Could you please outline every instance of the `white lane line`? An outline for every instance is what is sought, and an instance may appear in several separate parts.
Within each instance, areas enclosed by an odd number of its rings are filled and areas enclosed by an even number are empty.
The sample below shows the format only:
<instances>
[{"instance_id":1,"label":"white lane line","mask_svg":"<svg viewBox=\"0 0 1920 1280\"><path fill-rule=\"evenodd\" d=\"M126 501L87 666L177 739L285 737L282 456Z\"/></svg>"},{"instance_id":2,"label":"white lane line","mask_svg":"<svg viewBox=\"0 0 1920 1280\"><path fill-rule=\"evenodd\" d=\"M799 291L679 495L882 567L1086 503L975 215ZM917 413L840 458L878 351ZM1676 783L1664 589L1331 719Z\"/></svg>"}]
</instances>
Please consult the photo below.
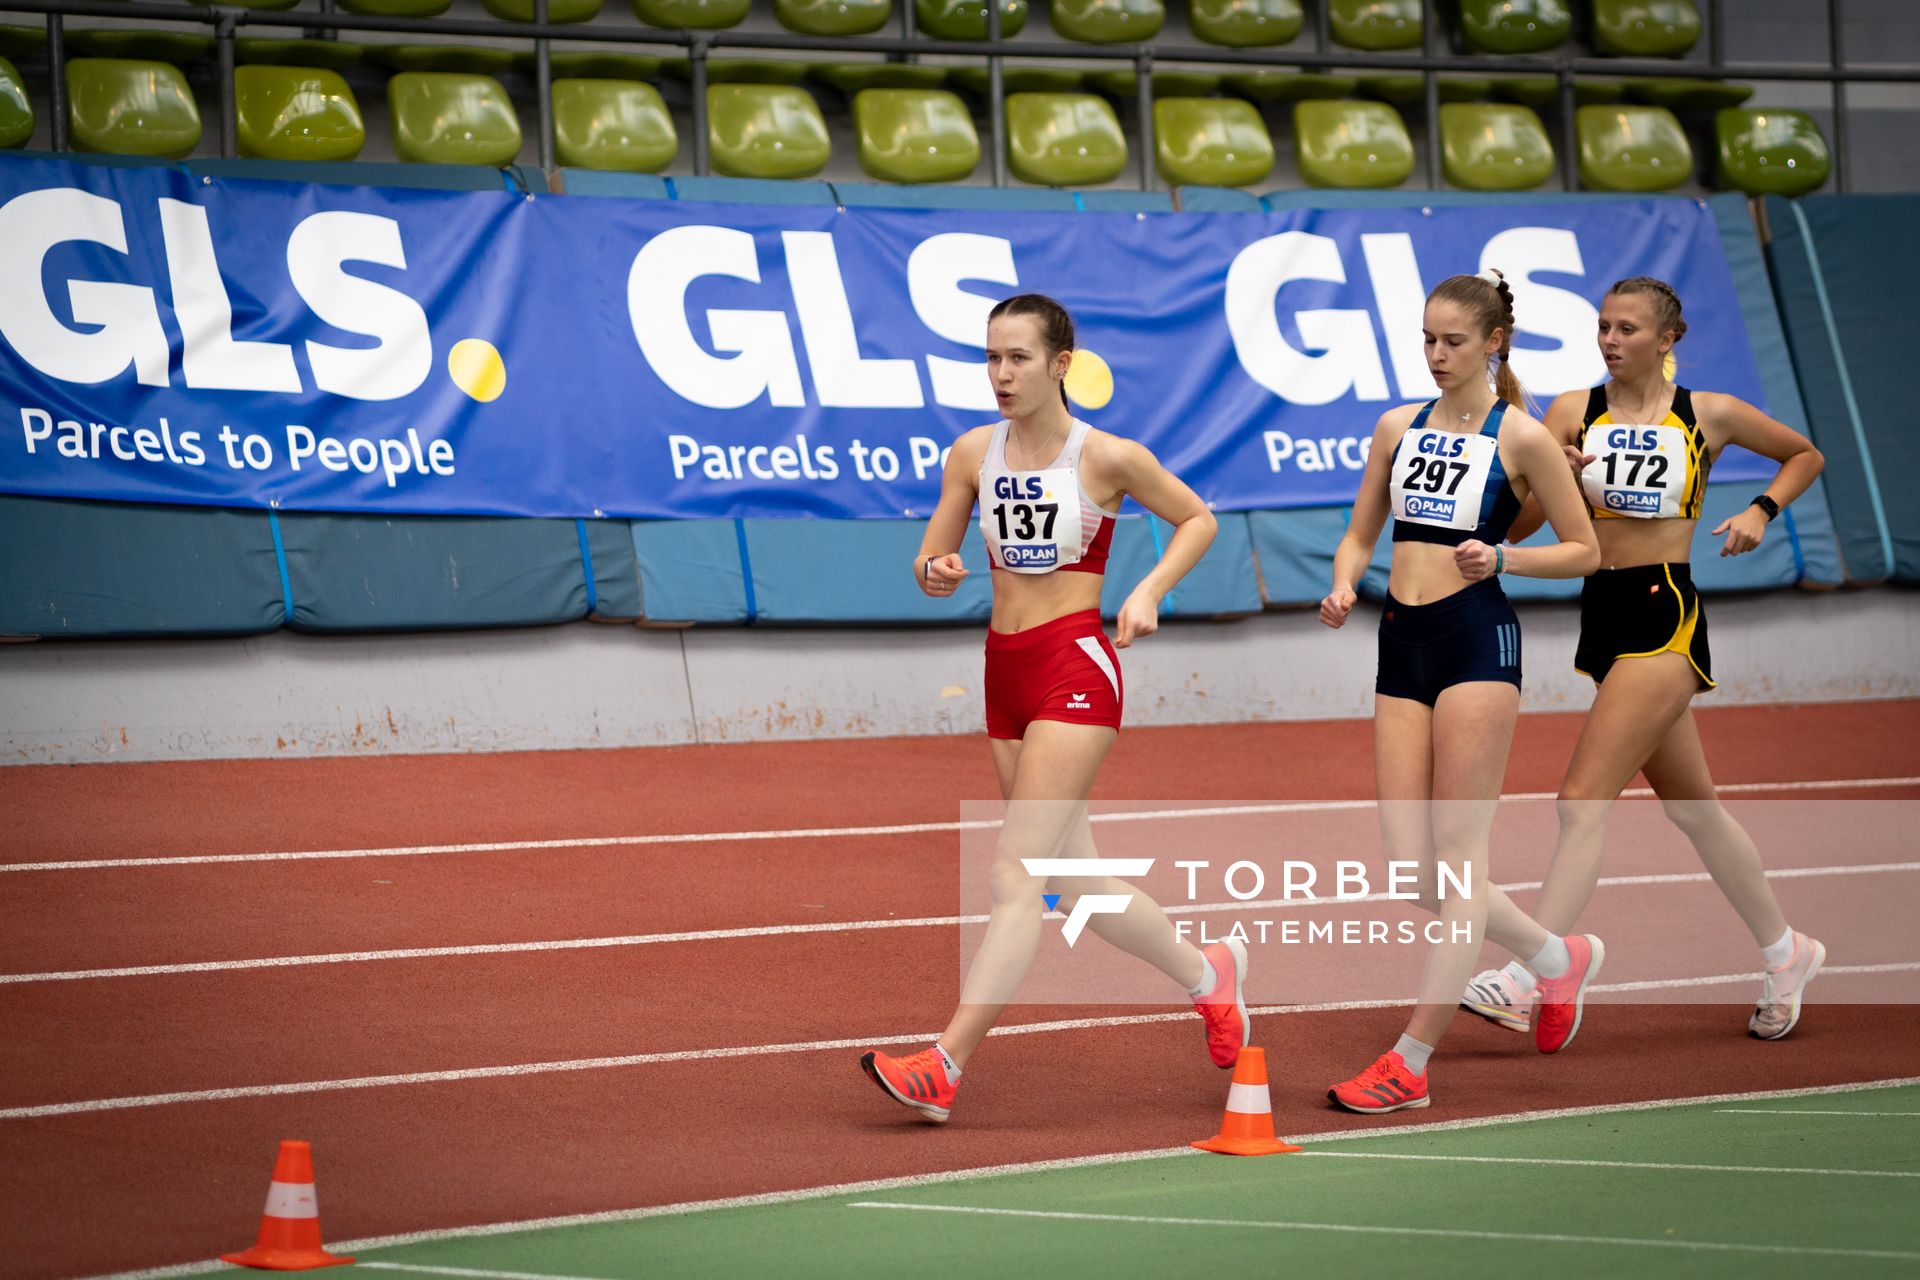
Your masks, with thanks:
<instances>
[{"instance_id":1,"label":"white lane line","mask_svg":"<svg viewBox=\"0 0 1920 1280\"><path fill-rule=\"evenodd\" d=\"M379 857L398 857L466 853L854 837L938 833L994 829L998 821L976 821L658 834L346 849L0 863L0 873ZM1091 815L1090 822L1110 823L1375 809L1374 800L1345 800L1198 807ZM1811 792L1920 786L1920 776L1730 784L1717 786L1722 795ZM1506 801L1538 801L1558 798L1551 792L1504 793ZM1649 788L1632 788L1622 793L1623 798L1651 798L1654 793Z\"/></svg>"},{"instance_id":2,"label":"white lane line","mask_svg":"<svg viewBox=\"0 0 1920 1280\"><path fill-rule=\"evenodd\" d=\"M1025 1175L1155 1159L1196 1157L1203 1154L1185 1146L1006 1164L628 1209L411 1232L335 1242L328 1247L336 1253L358 1253L425 1243L623 1222L741 1208L757 1208L848 1195L860 1195L1009 1175ZM1920 1085L1920 1076L1843 1084L1582 1106L1416 1124L1390 1124L1353 1130L1288 1135L1296 1143L1355 1141L1492 1127L1532 1121L1577 1118L1715 1104L1838 1095ZM211 1260L88 1277L84 1280L168 1280L215 1271L239 1270Z\"/></svg>"},{"instance_id":3,"label":"white lane line","mask_svg":"<svg viewBox=\"0 0 1920 1280\"><path fill-rule=\"evenodd\" d=\"M1280 1221L1133 1215L891 1202L860 1201L849 1208L941 1213L1124 1225L1183 1226L1466 1240L1483 1242L1655 1248L1695 1252L1721 1252L1875 1260L1920 1261L1920 1252L1603 1236Z\"/></svg>"},{"instance_id":4,"label":"white lane line","mask_svg":"<svg viewBox=\"0 0 1920 1280\"><path fill-rule=\"evenodd\" d=\"M939 1032L927 1031L909 1034L709 1048L319 1080L252 1085L41 1104L0 1109L0 1120L46 1118L84 1113L377 1088L507 1078L737 1058L818 1052L932 1041ZM988 1035L1007 1036L1136 1026L1191 1020L1191 1011L1068 1019L996 1026ZM1271 1017L1324 1012L1406 1007L1405 999L1345 1001L1251 1008L1250 1016ZM1588 991L1675 989L1753 981L1753 975L1726 975L1609 986L1595 983ZM1920 970L1920 962L1897 966L1865 966L1861 968ZM1830 976L1851 971L1848 967L1828 965L1822 972Z\"/></svg>"},{"instance_id":5,"label":"white lane line","mask_svg":"<svg viewBox=\"0 0 1920 1280\"><path fill-rule=\"evenodd\" d=\"M452 1267L372 1260L364 1260L357 1264L360 1268L431 1275L470 1278L477 1280L583 1280L583 1278L540 1273Z\"/></svg>"},{"instance_id":6,"label":"white lane line","mask_svg":"<svg viewBox=\"0 0 1920 1280\"><path fill-rule=\"evenodd\" d=\"M987 923L987 914L771 925L587 938L391 949L13 974L0 974L0 985L142 977L403 960L550 952L814 934L914 928L950 928ZM1178 904L1164 908L1169 916L1383 902L1393 900L1387 892L1345 898L1311 898ZM1784 879L1920 872L1920 860L1897 863L1774 869L1766 872L1767 877ZM1596 887L1641 887L1658 884L1710 882L1709 874L1703 872L1639 876L1601 877ZM1495 886L1509 893L1540 889L1542 881L1500 883ZM1824 972L1842 971L1830 966Z\"/></svg>"},{"instance_id":7,"label":"white lane line","mask_svg":"<svg viewBox=\"0 0 1920 1280\"><path fill-rule=\"evenodd\" d=\"M1920 1177L1920 1171L1891 1171L1798 1167L1774 1167L1557 1158L1488 1156L1338 1151L1317 1151L1309 1153L1316 1156L1394 1160L1541 1166L1557 1166L1668 1171L1915 1179Z\"/></svg>"},{"instance_id":8,"label":"white lane line","mask_svg":"<svg viewBox=\"0 0 1920 1280\"><path fill-rule=\"evenodd\" d=\"M1831 1116L1854 1117L1897 1117L1920 1118L1920 1112L1910 1111L1868 1111L1744 1108L1721 1108L1715 1114L1752 1114L1774 1116Z\"/></svg>"}]
</instances>

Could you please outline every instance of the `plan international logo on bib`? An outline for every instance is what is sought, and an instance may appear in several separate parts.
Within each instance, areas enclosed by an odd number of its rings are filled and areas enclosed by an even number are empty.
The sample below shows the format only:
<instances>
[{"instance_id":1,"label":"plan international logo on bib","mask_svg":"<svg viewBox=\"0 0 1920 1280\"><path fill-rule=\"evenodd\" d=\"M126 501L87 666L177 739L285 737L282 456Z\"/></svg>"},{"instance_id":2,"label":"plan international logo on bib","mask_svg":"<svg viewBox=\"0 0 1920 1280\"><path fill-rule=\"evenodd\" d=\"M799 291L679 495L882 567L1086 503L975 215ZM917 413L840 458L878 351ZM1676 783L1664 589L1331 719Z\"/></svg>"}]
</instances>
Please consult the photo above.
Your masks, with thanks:
<instances>
[{"instance_id":1,"label":"plan international logo on bib","mask_svg":"<svg viewBox=\"0 0 1920 1280\"><path fill-rule=\"evenodd\" d=\"M1002 559L1008 568L1051 568L1055 566L1058 554L1058 546L1051 544L1032 546L1013 544L1000 547Z\"/></svg>"},{"instance_id":2,"label":"plan international logo on bib","mask_svg":"<svg viewBox=\"0 0 1920 1280\"><path fill-rule=\"evenodd\" d=\"M1409 494L1405 501L1406 513L1409 518L1444 520L1451 520L1454 516L1455 500L1450 498L1436 498Z\"/></svg>"},{"instance_id":3,"label":"plan international logo on bib","mask_svg":"<svg viewBox=\"0 0 1920 1280\"><path fill-rule=\"evenodd\" d=\"M1657 515L1661 507L1662 494L1658 491L1612 489L1605 492L1604 502L1608 509L1631 514L1645 513Z\"/></svg>"}]
</instances>

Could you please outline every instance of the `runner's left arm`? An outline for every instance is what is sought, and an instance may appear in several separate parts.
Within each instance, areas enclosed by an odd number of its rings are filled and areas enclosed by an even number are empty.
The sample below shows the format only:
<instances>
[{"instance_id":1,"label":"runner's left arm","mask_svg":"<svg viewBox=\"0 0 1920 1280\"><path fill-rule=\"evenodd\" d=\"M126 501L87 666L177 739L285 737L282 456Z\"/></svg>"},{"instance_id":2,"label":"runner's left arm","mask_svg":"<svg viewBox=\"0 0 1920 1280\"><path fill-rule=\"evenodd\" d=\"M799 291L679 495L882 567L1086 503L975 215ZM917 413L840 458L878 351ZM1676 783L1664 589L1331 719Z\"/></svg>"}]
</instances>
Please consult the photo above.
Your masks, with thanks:
<instances>
[{"instance_id":1,"label":"runner's left arm","mask_svg":"<svg viewBox=\"0 0 1920 1280\"><path fill-rule=\"evenodd\" d=\"M1783 510L1806 491L1823 471L1824 455L1804 436L1737 397L1720 393L1698 393L1694 399L1704 428L1727 443L1736 444L1782 464L1763 494ZM1751 504L1715 527L1711 536L1727 535L1720 556L1740 555L1760 546L1770 519L1760 507Z\"/></svg>"},{"instance_id":2,"label":"runner's left arm","mask_svg":"<svg viewBox=\"0 0 1920 1280\"><path fill-rule=\"evenodd\" d=\"M1158 608L1165 595L1196 565L1216 535L1218 521L1193 490L1164 467L1146 446L1115 438L1110 442L1119 488L1156 517L1172 526L1172 534L1156 567L1131 591L1118 616L1115 647L1127 648L1135 638L1153 634L1158 628Z\"/></svg>"}]
</instances>

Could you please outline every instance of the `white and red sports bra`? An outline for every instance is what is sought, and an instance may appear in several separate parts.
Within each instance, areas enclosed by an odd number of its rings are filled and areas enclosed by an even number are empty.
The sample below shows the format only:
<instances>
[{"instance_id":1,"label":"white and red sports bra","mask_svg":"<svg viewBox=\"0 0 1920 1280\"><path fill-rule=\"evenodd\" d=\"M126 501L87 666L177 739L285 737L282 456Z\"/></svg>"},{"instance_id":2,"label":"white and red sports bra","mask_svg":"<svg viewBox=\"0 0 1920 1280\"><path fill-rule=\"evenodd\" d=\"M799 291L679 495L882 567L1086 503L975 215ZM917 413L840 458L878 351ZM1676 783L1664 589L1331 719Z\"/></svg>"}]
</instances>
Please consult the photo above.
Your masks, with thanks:
<instances>
[{"instance_id":1,"label":"white and red sports bra","mask_svg":"<svg viewBox=\"0 0 1920 1280\"><path fill-rule=\"evenodd\" d=\"M1117 513L1100 507L1080 484L1078 462L1091 425L1075 418L1065 443L1049 467L1035 470L1010 470L1004 449L1010 424L1004 420L996 425L981 465L979 484L980 523L992 568L1027 574L1041 574L1057 570L1104 574Z\"/></svg>"}]
</instances>

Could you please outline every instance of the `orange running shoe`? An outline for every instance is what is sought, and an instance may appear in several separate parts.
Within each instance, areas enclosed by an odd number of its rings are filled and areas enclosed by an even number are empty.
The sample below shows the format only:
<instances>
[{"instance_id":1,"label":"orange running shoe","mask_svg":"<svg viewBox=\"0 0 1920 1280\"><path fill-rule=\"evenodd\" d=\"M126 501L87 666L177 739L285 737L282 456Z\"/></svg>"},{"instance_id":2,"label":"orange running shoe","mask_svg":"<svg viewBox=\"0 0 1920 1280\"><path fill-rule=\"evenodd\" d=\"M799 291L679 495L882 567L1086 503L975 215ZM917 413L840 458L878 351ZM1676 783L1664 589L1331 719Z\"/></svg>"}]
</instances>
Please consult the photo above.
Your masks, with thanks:
<instances>
[{"instance_id":1,"label":"orange running shoe","mask_svg":"<svg viewBox=\"0 0 1920 1280\"><path fill-rule=\"evenodd\" d=\"M1366 1114L1383 1114L1405 1109L1425 1108L1429 1105L1428 1076L1412 1074L1399 1052L1388 1051L1358 1076L1329 1088L1327 1097L1348 1110Z\"/></svg>"},{"instance_id":2,"label":"orange running shoe","mask_svg":"<svg viewBox=\"0 0 1920 1280\"><path fill-rule=\"evenodd\" d=\"M931 1047L900 1059L873 1050L865 1054L859 1060L867 1075L884 1091L900 1103L916 1110L934 1123L946 1123L958 1086L949 1081L939 1052Z\"/></svg>"},{"instance_id":3,"label":"orange running shoe","mask_svg":"<svg viewBox=\"0 0 1920 1280\"><path fill-rule=\"evenodd\" d=\"M1539 978L1531 1019L1537 1048L1541 1053L1554 1053L1572 1042L1580 1027L1585 994L1591 981L1600 971L1604 958L1604 946L1598 937L1588 934L1564 938L1572 961L1568 971L1558 979Z\"/></svg>"},{"instance_id":4,"label":"orange running shoe","mask_svg":"<svg viewBox=\"0 0 1920 1280\"><path fill-rule=\"evenodd\" d=\"M1192 998L1205 1024L1210 1059L1219 1068L1231 1068L1236 1064L1241 1048L1250 1043L1250 1019L1244 1003L1244 982L1248 961L1245 945L1238 937L1211 944L1202 949L1202 954L1211 965L1217 977L1215 985L1206 995Z\"/></svg>"}]
</instances>

